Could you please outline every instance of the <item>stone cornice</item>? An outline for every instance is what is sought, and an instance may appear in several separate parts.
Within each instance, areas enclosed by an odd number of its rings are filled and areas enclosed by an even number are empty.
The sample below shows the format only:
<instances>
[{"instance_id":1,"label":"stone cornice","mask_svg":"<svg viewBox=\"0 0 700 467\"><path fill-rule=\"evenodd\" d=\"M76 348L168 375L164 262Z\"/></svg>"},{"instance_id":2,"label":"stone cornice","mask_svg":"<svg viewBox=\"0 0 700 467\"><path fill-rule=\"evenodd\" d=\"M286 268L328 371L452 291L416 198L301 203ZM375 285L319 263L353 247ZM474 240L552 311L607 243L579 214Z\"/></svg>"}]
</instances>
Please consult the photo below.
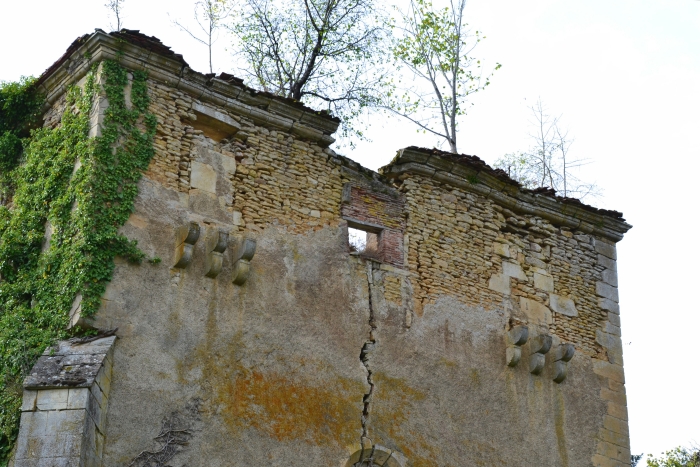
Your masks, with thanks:
<instances>
[{"instance_id":1,"label":"stone cornice","mask_svg":"<svg viewBox=\"0 0 700 467\"><path fill-rule=\"evenodd\" d=\"M94 64L104 60L115 60L128 69L147 71L149 78L181 90L201 102L223 107L235 114L245 117L266 128L281 130L318 143L325 148L335 140L332 136L339 124L339 120L295 102L266 93L258 92L244 85L238 80L225 81L212 76L199 73L189 68L179 55L166 56L158 51L134 44L116 34L108 34L98 29L93 34L77 39L66 54L39 79L39 88L47 97L47 104L52 105L67 89L85 76Z\"/></svg>"},{"instance_id":2,"label":"stone cornice","mask_svg":"<svg viewBox=\"0 0 700 467\"><path fill-rule=\"evenodd\" d=\"M541 194L521 188L515 181L508 179L484 163L479 164L449 159L448 155L426 149L411 147L400 150L390 164L380 169L380 173L389 178L396 178L403 174L413 174L425 177L469 191L491 199L499 205L518 213L536 215L557 225L604 237L615 242L619 242L632 226L624 221L619 212L600 210L573 200Z\"/></svg>"}]
</instances>

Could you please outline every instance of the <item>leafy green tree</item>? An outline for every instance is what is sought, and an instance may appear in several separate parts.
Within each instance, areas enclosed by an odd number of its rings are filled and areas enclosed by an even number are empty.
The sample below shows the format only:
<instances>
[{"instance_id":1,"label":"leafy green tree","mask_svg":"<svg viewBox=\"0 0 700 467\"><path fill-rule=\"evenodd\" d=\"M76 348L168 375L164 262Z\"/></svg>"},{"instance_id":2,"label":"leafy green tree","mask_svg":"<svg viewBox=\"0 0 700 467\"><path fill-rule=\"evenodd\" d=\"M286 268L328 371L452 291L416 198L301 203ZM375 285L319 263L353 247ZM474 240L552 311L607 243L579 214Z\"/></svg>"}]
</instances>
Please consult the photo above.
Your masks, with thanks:
<instances>
[{"instance_id":1,"label":"leafy green tree","mask_svg":"<svg viewBox=\"0 0 700 467\"><path fill-rule=\"evenodd\" d=\"M700 467L700 449L696 448L688 448L679 447L665 452L658 458L651 456L647 459L647 467Z\"/></svg>"},{"instance_id":2,"label":"leafy green tree","mask_svg":"<svg viewBox=\"0 0 700 467\"><path fill-rule=\"evenodd\" d=\"M355 124L356 118L364 111L376 105L384 72L378 61L385 43L384 15L372 0L304 0L289 2L278 0L245 0L230 28L237 39L237 45L244 64L240 70L265 91L299 101L316 108L323 108L341 118L341 136L363 136Z\"/></svg>"},{"instance_id":3,"label":"leafy green tree","mask_svg":"<svg viewBox=\"0 0 700 467\"><path fill-rule=\"evenodd\" d=\"M481 61L473 57L472 53L479 42L484 38L478 30L471 33L466 22L465 11L467 0L450 0L450 7L437 10L429 0L410 0L407 12L400 12L400 22L396 27L397 35L391 50L398 67L408 71L409 79L398 78L390 83L391 91L385 102L384 107L394 113L411 121L422 130L445 140L453 153L457 153L457 137L458 117L465 115L470 104L468 97L490 85L491 74L482 79ZM495 70L502 66L497 63Z\"/></svg>"}]
</instances>

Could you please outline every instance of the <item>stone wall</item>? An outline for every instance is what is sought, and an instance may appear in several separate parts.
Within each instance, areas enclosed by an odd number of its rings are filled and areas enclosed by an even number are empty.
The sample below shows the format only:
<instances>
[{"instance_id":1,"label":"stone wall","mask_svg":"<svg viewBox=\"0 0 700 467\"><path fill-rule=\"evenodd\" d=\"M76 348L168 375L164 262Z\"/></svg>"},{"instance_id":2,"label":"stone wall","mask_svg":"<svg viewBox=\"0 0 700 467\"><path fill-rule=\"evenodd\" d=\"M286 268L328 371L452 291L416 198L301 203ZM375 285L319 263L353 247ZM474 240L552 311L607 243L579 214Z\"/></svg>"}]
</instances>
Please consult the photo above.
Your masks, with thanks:
<instances>
[{"instance_id":1,"label":"stone wall","mask_svg":"<svg viewBox=\"0 0 700 467\"><path fill-rule=\"evenodd\" d=\"M550 330L564 341L575 343L578 350L592 357L602 352L596 333L607 319L608 311L600 306L596 292L606 267L599 262L595 244L609 246L604 240L558 227L536 216L519 215L479 195L419 177L411 176L402 181L401 190L407 195L409 210L407 228L409 248L408 263L414 278L413 287L417 310L446 293L469 305L481 305L487 308L504 307L513 313L513 322L540 325Z\"/></svg>"},{"instance_id":2,"label":"stone wall","mask_svg":"<svg viewBox=\"0 0 700 467\"><path fill-rule=\"evenodd\" d=\"M148 71L152 112L158 117L156 155L140 184L135 211L121 231L162 263L137 265L119 262L92 327L118 330L113 359L110 401L105 427L103 466L142 465L143 454L163 449L159 436L167 425L187 431L186 443L174 449L167 465L351 465L375 452L376 460L395 466L529 465L576 466L630 465L614 246L629 227L619 216L520 188L477 160L413 148L405 149L378 175L327 148L337 121L294 103L251 91L229 77L214 78L193 73L175 58L153 53L144 61L142 48L125 40L118 45L123 65ZM348 226L377 234L378 256L354 255L348 244ZM98 33L84 44L96 59L113 54L115 36Z\"/></svg>"}]
</instances>

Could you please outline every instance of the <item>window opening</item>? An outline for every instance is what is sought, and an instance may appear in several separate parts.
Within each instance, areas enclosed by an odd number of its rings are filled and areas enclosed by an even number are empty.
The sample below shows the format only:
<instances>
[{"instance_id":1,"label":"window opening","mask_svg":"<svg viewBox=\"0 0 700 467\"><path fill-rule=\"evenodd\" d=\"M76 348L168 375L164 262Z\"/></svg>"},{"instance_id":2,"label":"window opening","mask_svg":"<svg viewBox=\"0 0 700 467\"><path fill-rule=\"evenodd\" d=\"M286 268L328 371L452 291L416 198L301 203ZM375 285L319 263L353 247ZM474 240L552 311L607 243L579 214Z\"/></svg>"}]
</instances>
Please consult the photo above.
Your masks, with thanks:
<instances>
[{"instance_id":1,"label":"window opening","mask_svg":"<svg viewBox=\"0 0 700 467\"><path fill-rule=\"evenodd\" d=\"M379 257L379 233L366 231L356 228L348 227L348 243L351 253L366 257L377 258Z\"/></svg>"}]
</instances>

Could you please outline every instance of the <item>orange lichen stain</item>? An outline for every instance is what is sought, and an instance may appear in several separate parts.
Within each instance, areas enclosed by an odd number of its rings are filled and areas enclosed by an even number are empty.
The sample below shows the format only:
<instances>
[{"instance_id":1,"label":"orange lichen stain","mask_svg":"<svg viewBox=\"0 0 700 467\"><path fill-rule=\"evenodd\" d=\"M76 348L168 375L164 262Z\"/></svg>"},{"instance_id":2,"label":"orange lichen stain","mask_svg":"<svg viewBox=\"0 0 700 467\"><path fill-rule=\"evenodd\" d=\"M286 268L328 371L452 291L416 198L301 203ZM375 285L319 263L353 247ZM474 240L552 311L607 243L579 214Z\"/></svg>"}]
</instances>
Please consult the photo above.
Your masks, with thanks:
<instances>
[{"instance_id":1,"label":"orange lichen stain","mask_svg":"<svg viewBox=\"0 0 700 467\"><path fill-rule=\"evenodd\" d=\"M222 338L219 334L214 311L210 309L207 316L206 327L208 332L206 340L193 350L190 358L177 364L178 379L182 382L199 384L202 388L205 410L222 417L232 439L238 438L242 430L253 428L279 441L301 441L319 445L339 445L345 447L357 444L361 431L362 396L367 390L361 381L345 378L328 373L322 362L313 362L279 357L276 363L283 368L298 368L294 371L266 370L256 365L256 353L247 348L243 334L239 332ZM323 379L317 378L319 374L329 375Z\"/></svg>"},{"instance_id":2,"label":"orange lichen stain","mask_svg":"<svg viewBox=\"0 0 700 467\"><path fill-rule=\"evenodd\" d=\"M375 387L375 394L373 398L370 415L370 438L372 433L383 432L387 434L389 439L383 442L379 439L374 441L380 444L395 444L401 447L401 452L411 460L414 467L439 467L437 453L434 447L434 443L429 442L420 431L411 430L405 423L409 420L415 403L425 400L426 396L425 392L411 387L402 379L394 378L380 372L373 372L373 380Z\"/></svg>"},{"instance_id":3,"label":"orange lichen stain","mask_svg":"<svg viewBox=\"0 0 700 467\"><path fill-rule=\"evenodd\" d=\"M336 444L348 446L357 441L360 429L360 403L364 389L360 383L339 378L322 386L309 385L301 378L293 378L273 373L265 373L256 370L240 369L234 379L227 384L216 388L216 401L222 406L222 414L232 431L252 427L280 441L297 440L307 441L314 444Z\"/></svg>"}]
</instances>

